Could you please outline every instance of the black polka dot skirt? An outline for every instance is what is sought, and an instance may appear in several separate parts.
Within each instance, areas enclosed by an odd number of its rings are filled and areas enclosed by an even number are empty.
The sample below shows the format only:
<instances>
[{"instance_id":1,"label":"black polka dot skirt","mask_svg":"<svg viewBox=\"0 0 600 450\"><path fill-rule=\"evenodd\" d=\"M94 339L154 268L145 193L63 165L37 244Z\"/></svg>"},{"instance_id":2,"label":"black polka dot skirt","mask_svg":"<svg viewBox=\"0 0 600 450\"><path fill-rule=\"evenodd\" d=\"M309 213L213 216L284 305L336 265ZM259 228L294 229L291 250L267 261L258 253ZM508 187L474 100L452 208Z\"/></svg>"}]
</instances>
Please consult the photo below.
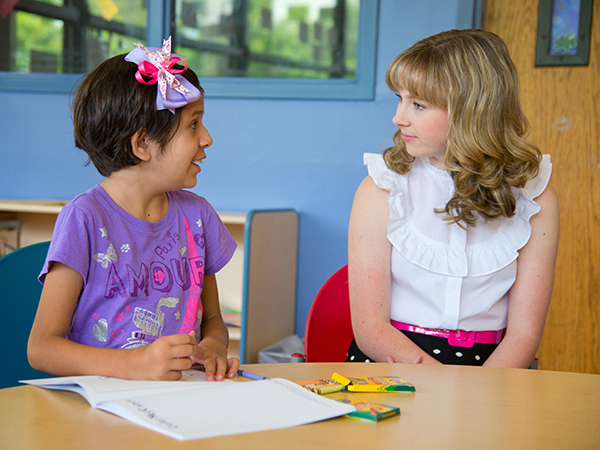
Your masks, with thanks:
<instances>
[{"instance_id":1,"label":"black polka dot skirt","mask_svg":"<svg viewBox=\"0 0 600 450\"><path fill-rule=\"evenodd\" d=\"M481 366L496 348L498 344L485 344L475 343L471 348L451 346L446 338L433 336L401 330L397 330L404 334L419 347L435 359L443 364L468 365ZM353 339L348 350L346 362L369 362L373 361L370 357L364 354L357 345L355 340Z\"/></svg>"}]
</instances>

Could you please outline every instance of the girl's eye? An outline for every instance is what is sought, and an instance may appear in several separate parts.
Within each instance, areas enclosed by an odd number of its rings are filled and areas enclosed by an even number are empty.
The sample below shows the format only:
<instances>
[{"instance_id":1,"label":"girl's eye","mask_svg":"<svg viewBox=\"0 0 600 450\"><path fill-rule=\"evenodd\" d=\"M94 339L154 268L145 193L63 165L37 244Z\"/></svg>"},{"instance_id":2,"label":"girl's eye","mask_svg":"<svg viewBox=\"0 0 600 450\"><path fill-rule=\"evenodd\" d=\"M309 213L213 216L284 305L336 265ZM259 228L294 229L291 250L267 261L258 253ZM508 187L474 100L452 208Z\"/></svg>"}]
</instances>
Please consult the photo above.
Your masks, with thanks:
<instances>
[{"instance_id":1,"label":"girl's eye","mask_svg":"<svg viewBox=\"0 0 600 450\"><path fill-rule=\"evenodd\" d=\"M197 121L193 121L190 126L192 129L196 129L197 127L198 122Z\"/></svg>"},{"instance_id":2,"label":"girl's eye","mask_svg":"<svg viewBox=\"0 0 600 450\"><path fill-rule=\"evenodd\" d=\"M400 94L398 93L394 94L399 98L400 101L402 101L402 98Z\"/></svg>"},{"instance_id":3,"label":"girl's eye","mask_svg":"<svg viewBox=\"0 0 600 450\"><path fill-rule=\"evenodd\" d=\"M413 103L415 107L418 110L422 110L426 108L422 105L416 102Z\"/></svg>"}]
</instances>

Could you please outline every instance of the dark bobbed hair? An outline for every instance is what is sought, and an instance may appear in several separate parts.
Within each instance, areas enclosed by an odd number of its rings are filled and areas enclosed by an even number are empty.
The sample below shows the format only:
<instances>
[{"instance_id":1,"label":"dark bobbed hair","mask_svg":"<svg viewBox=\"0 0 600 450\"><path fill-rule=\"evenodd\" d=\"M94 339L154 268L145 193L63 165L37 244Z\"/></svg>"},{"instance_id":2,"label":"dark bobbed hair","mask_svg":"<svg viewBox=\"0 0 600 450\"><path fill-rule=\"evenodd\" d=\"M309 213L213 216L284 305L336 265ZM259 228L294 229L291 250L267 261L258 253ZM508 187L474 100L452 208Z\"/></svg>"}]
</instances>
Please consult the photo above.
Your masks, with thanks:
<instances>
[{"instance_id":1,"label":"dark bobbed hair","mask_svg":"<svg viewBox=\"0 0 600 450\"><path fill-rule=\"evenodd\" d=\"M458 223L475 224L478 215L487 220L514 216L516 201L512 188L520 188L538 175L541 156L540 150L526 139L529 129L529 124L522 110L519 99L519 82L517 73L503 40L493 33L480 30L451 30L423 39L396 57L388 69L386 79L388 86L396 92L403 89L437 107L448 111L448 135L445 165L454 181L455 193L443 210L436 211L448 213L449 219ZM394 138L394 146L385 150L384 157L388 167L401 174L407 173L414 158L408 154L399 129Z\"/></svg>"},{"instance_id":2,"label":"dark bobbed hair","mask_svg":"<svg viewBox=\"0 0 600 450\"><path fill-rule=\"evenodd\" d=\"M135 74L138 69L137 64L125 60L126 53L108 59L86 76L77 89L73 99L73 120L75 145L87 153L88 159L86 165L92 162L101 175L107 177L113 172L125 167L137 165L141 160L132 153L131 138L137 131L144 131L149 139L155 142L162 148L172 139L178 128L182 108L177 108L174 115L170 110L156 110L157 84L142 84L136 80ZM197 76L189 67L182 75L203 93Z\"/></svg>"}]
</instances>

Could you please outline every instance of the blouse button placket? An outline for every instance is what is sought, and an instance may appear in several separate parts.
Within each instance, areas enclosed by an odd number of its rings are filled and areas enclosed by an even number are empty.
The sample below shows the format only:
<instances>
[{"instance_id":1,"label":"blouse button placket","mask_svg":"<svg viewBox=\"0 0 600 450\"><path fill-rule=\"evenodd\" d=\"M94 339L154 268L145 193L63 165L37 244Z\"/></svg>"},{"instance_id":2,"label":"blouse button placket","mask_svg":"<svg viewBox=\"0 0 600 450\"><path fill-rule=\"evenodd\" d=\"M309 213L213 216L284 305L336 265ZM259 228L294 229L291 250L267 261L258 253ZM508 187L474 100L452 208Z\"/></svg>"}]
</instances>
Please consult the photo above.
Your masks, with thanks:
<instances>
[{"instance_id":1,"label":"blouse button placket","mask_svg":"<svg viewBox=\"0 0 600 450\"><path fill-rule=\"evenodd\" d=\"M457 329L460 315L461 297L463 282L468 272L468 264L466 250L467 236L467 232L457 224L451 224L451 229L449 251L455 255L457 260L457 267L453 274L447 278L445 293L445 304L442 322L442 328L449 329Z\"/></svg>"}]
</instances>

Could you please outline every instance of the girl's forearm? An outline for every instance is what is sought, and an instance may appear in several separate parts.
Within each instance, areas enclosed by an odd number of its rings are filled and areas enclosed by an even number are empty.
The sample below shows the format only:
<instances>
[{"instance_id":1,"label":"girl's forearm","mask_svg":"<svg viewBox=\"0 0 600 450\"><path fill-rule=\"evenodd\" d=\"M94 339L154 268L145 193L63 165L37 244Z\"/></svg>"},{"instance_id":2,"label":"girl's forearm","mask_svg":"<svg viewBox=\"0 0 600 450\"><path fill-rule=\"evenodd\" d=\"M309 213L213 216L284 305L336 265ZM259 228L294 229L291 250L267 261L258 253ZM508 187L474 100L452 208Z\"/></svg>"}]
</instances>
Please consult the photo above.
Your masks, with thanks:
<instances>
[{"instance_id":1,"label":"girl's forearm","mask_svg":"<svg viewBox=\"0 0 600 450\"><path fill-rule=\"evenodd\" d=\"M229 342L229 333L227 327L220 316L219 317L205 318L204 319L201 326L201 339L212 338L224 344L227 349Z\"/></svg>"},{"instance_id":2,"label":"girl's forearm","mask_svg":"<svg viewBox=\"0 0 600 450\"><path fill-rule=\"evenodd\" d=\"M98 348L76 343L59 336L46 336L38 342L31 339L28 346L28 356L31 366L38 370L58 376L95 375L109 376L120 378L136 378L131 368L136 364L130 359L133 355L130 350Z\"/></svg>"},{"instance_id":3,"label":"girl's forearm","mask_svg":"<svg viewBox=\"0 0 600 450\"><path fill-rule=\"evenodd\" d=\"M76 343L59 336L49 335L37 340L35 336L30 340L28 355L31 365L36 369L59 376L96 375L127 379L150 380L181 380L181 371L188 369L192 366L191 357L196 348L190 335L174 335L164 336L150 344L132 349L99 348Z\"/></svg>"},{"instance_id":4,"label":"girl's forearm","mask_svg":"<svg viewBox=\"0 0 600 450\"><path fill-rule=\"evenodd\" d=\"M533 361L539 347L540 341L539 337L528 335L516 336L507 334L502 341L484 364L484 366L491 367L524 368L528 368Z\"/></svg>"},{"instance_id":5,"label":"girl's forearm","mask_svg":"<svg viewBox=\"0 0 600 450\"><path fill-rule=\"evenodd\" d=\"M441 364L430 356L398 330L391 325L381 325L379 326L368 326L366 330L362 331L355 329L355 339L361 351L380 362L386 362L390 356L397 363L413 363L421 357L421 363L426 364Z\"/></svg>"}]
</instances>

